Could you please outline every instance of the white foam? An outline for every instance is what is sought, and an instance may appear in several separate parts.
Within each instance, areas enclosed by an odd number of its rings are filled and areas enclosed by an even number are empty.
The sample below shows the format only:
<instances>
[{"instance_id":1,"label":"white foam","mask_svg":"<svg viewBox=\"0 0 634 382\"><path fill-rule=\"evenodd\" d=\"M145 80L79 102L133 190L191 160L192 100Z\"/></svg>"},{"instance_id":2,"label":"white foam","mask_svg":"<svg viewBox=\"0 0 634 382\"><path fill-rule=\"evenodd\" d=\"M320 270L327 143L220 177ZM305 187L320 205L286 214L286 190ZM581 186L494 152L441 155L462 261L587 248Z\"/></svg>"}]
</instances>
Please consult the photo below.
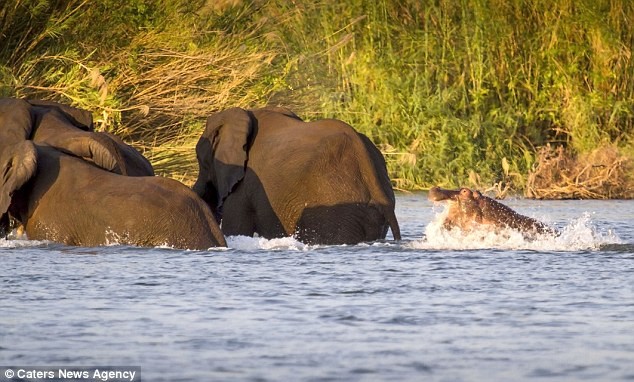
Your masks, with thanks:
<instances>
[{"instance_id":1,"label":"white foam","mask_svg":"<svg viewBox=\"0 0 634 382\"><path fill-rule=\"evenodd\" d=\"M19 248L32 247L36 247L41 245L51 243L47 241L30 240L24 235L20 237L9 236L9 238L0 238L0 248Z\"/></svg>"},{"instance_id":2,"label":"white foam","mask_svg":"<svg viewBox=\"0 0 634 382\"><path fill-rule=\"evenodd\" d=\"M545 234L532 238L527 238L518 231L510 229L499 230L495 231L483 226L479 229L468 232L463 232L459 229L446 230L443 226L443 221L447 214L447 208L435 216L435 219L426 226L423 238L406 244L414 249L452 249L456 250L471 249L485 249L492 248L508 250L526 249L531 250L554 251L573 251L598 249L601 245L610 244L623 244L622 240L612 231L600 232L590 218L588 213L571 221L564 227L560 229L561 234L557 236Z\"/></svg>"},{"instance_id":3,"label":"white foam","mask_svg":"<svg viewBox=\"0 0 634 382\"><path fill-rule=\"evenodd\" d=\"M273 251L276 250L284 250L305 251L310 250L315 248L315 246L308 245L299 241L293 237L289 237L270 239L259 237L237 236L228 236L226 239L228 247L234 249L246 251L263 250Z\"/></svg>"}]
</instances>

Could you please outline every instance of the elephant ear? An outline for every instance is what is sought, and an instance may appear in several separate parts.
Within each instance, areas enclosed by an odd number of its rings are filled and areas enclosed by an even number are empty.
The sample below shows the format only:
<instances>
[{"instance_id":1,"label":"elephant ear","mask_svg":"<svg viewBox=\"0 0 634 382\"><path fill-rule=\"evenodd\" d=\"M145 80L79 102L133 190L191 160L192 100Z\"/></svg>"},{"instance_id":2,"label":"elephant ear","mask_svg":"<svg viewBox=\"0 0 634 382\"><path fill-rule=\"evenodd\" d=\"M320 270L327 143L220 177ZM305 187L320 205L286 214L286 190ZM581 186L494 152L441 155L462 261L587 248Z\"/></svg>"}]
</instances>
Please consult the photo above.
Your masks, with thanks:
<instances>
[{"instance_id":1,"label":"elephant ear","mask_svg":"<svg viewBox=\"0 0 634 382\"><path fill-rule=\"evenodd\" d=\"M77 132L64 132L55 136L50 136L45 139L35 139L35 143L42 143L55 148L61 151L78 157L93 163L97 166L107 171L127 175L125 164L119 151L115 144L109 138L98 133L92 133L79 131Z\"/></svg>"},{"instance_id":2,"label":"elephant ear","mask_svg":"<svg viewBox=\"0 0 634 382\"><path fill-rule=\"evenodd\" d=\"M205 130L196 147L200 171L194 190L210 204L214 204L217 209L221 208L224 200L232 191L235 186L244 178L248 156L248 142L253 130L251 114L240 108L231 108L208 117Z\"/></svg>"},{"instance_id":3,"label":"elephant ear","mask_svg":"<svg viewBox=\"0 0 634 382\"><path fill-rule=\"evenodd\" d=\"M6 145L0 146L0 216L4 214L8 211L10 205L13 192L22 187L35 174L37 167L37 153L35 147L31 141L23 141L14 145Z\"/></svg>"}]
</instances>

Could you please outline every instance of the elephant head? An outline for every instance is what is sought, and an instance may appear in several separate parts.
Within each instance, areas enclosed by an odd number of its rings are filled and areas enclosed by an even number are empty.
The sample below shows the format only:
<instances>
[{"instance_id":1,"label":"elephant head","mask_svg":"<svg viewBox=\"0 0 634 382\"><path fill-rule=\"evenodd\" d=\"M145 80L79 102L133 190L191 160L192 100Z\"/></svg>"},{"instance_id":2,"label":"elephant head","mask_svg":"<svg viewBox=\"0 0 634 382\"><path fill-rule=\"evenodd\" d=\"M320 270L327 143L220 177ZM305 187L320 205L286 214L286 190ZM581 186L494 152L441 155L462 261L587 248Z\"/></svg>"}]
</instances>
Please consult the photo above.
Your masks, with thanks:
<instances>
[{"instance_id":1,"label":"elephant head","mask_svg":"<svg viewBox=\"0 0 634 382\"><path fill-rule=\"evenodd\" d=\"M0 100L0 237L5 236L9 227L9 220L8 210L10 206L13 193L28 181L34 174L36 170L36 154L32 143L27 140L31 134L32 128L32 117L30 105L24 100L8 98Z\"/></svg>"},{"instance_id":2,"label":"elephant head","mask_svg":"<svg viewBox=\"0 0 634 382\"><path fill-rule=\"evenodd\" d=\"M0 99L0 145L9 145L29 139L35 143L48 145L93 163L99 167L119 174L131 176L153 176L154 172L150 162L137 151L112 134L93 131L92 115L88 111L51 101L29 100L10 98Z\"/></svg>"},{"instance_id":3,"label":"elephant head","mask_svg":"<svg viewBox=\"0 0 634 382\"><path fill-rule=\"evenodd\" d=\"M240 108L232 108L212 115L207 120L206 127L196 146L196 153L199 166L199 176L192 189L215 210L217 219L222 208L223 202L235 186L244 178L248 156L248 147L250 138L254 132L254 126L250 113Z\"/></svg>"},{"instance_id":4,"label":"elephant head","mask_svg":"<svg viewBox=\"0 0 634 382\"><path fill-rule=\"evenodd\" d=\"M219 112L208 117L204 131L196 146L196 152L199 165L199 176L193 187L194 191L214 209L217 219L221 213L224 200L238 183L244 178L247 165L249 148L258 130L258 119L254 117L253 112L236 107ZM256 112L263 113L268 112L282 114L297 121L302 121L300 117L290 110L282 107L265 107Z\"/></svg>"}]
</instances>

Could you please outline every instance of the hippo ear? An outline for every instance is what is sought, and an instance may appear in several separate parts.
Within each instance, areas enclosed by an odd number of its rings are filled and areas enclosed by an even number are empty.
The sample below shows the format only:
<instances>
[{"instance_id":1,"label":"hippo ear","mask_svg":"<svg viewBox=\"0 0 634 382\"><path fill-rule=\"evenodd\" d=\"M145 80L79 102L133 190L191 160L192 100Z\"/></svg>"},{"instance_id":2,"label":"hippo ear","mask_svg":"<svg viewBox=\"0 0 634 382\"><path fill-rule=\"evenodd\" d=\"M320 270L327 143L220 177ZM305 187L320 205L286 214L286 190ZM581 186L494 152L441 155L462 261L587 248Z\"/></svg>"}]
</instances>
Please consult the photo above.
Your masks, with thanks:
<instances>
[{"instance_id":1,"label":"hippo ear","mask_svg":"<svg viewBox=\"0 0 634 382\"><path fill-rule=\"evenodd\" d=\"M9 146L0 146L0 216L4 214L8 211L10 205L13 192L21 187L35 174L37 167L37 153L32 141L23 141L17 144Z\"/></svg>"},{"instance_id":2,"label":"hippo ear","mask_svg":"<svg viewBox=\"0 0 634 382\"><path fill-rule=\"evenodd\" d=\"M252 118L248 112L239 108L232 108L212 115L208 118L205 130L197 145L196 149L200 172L194 190L210 204L214 204L217 208L221 208L224 200L231 192L237 183L244 178L248 153L248 142L253 130Z\"/></svg>"}]
</instances>

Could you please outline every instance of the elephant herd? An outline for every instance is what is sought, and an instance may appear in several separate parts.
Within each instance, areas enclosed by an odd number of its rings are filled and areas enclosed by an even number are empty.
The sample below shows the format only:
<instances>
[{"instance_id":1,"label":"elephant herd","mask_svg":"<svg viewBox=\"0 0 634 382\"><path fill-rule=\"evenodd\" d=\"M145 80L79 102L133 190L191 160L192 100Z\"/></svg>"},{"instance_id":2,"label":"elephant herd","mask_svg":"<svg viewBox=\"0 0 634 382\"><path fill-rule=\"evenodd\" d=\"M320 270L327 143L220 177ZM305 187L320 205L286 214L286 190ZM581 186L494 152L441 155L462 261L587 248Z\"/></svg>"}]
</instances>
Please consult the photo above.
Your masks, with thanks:
<instances>
[{"instance_id":1,"label":"elephant herd","mask_svg":"<svg viewBox=\"0 0 634 382\"><path fill-rule=\"evenodd\" d=\"M241 235L274 238L292 236L308 244L353 244L384 239L389 228L395 241L402 239L395 212L395 198L382 154L368 138L343 122L331 118L307 123L286 108L267 108L248 110L232 108L211 115L196 146L199 174L192 190L176 180L155 176L151 163L140 153L115 135L94 130L91 112L63 104L49 101L0 98L0 238L6 236L16 226L22 226L29 239L45 240L78 246L121 244L203 250L226 245L225 236ZM429 200L449 203L443 226L447 229L469 230L478 225L516 229L529 236L556 231L470 189L448 190L435 187L429 191Z\"/></svg>"},{"instance_id":2,"label":"elephant herd","mask_svg":"<svg viewBox=\"0 0 634 382\"><path fill-rule=\"evenodd\" d=\"M384 239L390 228L395 239L400 240L400 229L394 212L395 199L382 155L369 139L341 121L331 120L305 122L288 110L279 108L248 110L233 108L211 115L196 147L200 172L192 190L178 181L154 175L151 163L136 150L114 135L95 131L90 112L55 102L5 98L0 100L0 236L4 237L16 224L22 226L30 240L47 240L75 246L93 246L115 243L142 246L167 246L186 249L205 249L217 246L226 246L225 235L257 235L267 238L294 236L303 242L317 244L347 244Z\"/></svg>"}]
</instances>

